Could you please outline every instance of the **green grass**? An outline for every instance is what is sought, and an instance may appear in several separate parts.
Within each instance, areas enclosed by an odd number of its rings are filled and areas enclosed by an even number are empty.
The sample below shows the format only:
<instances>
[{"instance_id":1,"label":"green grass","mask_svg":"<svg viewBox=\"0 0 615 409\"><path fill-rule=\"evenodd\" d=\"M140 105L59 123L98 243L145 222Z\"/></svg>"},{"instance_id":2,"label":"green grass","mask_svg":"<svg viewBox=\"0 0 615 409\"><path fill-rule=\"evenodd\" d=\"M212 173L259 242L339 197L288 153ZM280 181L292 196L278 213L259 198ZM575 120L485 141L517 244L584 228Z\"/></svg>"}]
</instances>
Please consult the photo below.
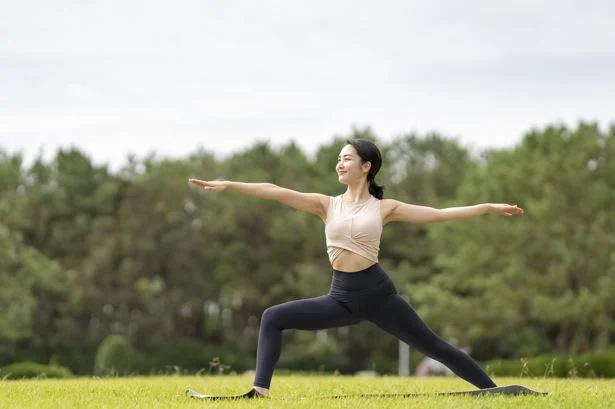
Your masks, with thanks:
<instances>
[{"instance_id":1,"label":"green grass","mask_svg":"<svg viewBox=\"0 0 615 409\"><path fill-rule=\"evenodd\" d=\"M515 378L493 378L497 385L521 384L535 390L550 392L549 396L458 396L394 398L390 397L366 398L351 397L339 399L313 397L334 394L441 392L477 389L460 378L431 377L427 378L384 376L369 378L342 376L320 376L278 375L273 378L269 397L265 399L237 401L203 401L186 397L184 392L187 387L209 394L238 394L247 391L251 387L252 376L186 376L107 378L78 378L58 380L45 379L31 380L0 380L0 408L195 408L199 407L233 408L237 407L280 408L286 407L301 408L325 407L329 409L344 408L490 408L614 408L615 380L597 379ZM308 397L302 400L294 399L301 396Z\"/></svg>"}]
</instances>

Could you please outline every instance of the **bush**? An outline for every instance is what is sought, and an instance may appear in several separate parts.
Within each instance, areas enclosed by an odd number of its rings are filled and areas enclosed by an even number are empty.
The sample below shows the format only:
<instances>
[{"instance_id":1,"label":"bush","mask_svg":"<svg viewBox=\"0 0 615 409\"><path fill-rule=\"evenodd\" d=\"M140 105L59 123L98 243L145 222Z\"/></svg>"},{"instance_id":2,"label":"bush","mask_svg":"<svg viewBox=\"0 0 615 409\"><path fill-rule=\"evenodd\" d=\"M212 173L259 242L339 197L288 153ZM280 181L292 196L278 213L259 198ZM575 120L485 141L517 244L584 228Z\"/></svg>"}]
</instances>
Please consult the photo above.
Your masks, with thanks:
<instances>
[{"instance_id":1,"label":"bush","mask_svg":"<svg viewBox=\"0 0 615 409\"><path fill-rule=\"evenodd\" d=\"M139 368L142 373L151 374L182 374L193 373L214 375L219 374L237 373L254 367L255 358L239 345L231 341L226 342L222 345L209 344L189 339L178 338L172 345L149 345L143 350L145 357L141 360Z\"/></svg>"},{"instance_id":2,"label":"bush","mask_svg":"<svg viewBox=\"0 0 615 409\"><path fill-rule=\"evenodd\" d=\"M105 338L99 346L95 358L94 373L99 376L110 375L125 375L130 373L137 368L139 359L137 352L126 337L118 334L113 334Z\"/></svg>"},{"instance_id":3,"label":"bush","mask_svg":"<svg viewBox=\"0 0 615 409\"><path fill-rule=\"evenodd\" d=\"M512 360L495 360L489 361L484 364L485 370L490 374L497 376L519 376L542 377L603 377L608 378L615 377L615 350L603 350L588 353L577 356L567 356L562 354L552 355L543 355L527 358L520 358Z\"/></svg>"},{"instance_id":4,"label":"bush","mask_svg":"<svg viewBox=\"0 0 615 409\"><path fill-rule=\"evenodd\" d=\"M349 364L349 360L335 339L331 338L325 339L318 339L307 345L290 345L282 351L279 364L280 368L308 371L324 371L328 372L336 370L343 371Z\"/></svg>"},{"instance_id":5,"label":"bush","mask_svg":"<svg viewBox=\"0 0 615 409\"><path fill-rule=\"evenodd\" d=\"M45 378L65 378L73 376L72 372L67 368L57 365L49 365L41 364L29 361L18 362L0 368L0 378L9 379L32 378L42 377Z\"/></svg>"},{"instance_id":6,"label":"bush","mask_svg":"<svg viewBox=\"0 0 615 409\"><path fill-rule=\"evenodd\" d=\"M615 349L609 350L601 350L581 355L576 363L577 376L588 377L600 377L611 378L615 377Z\"/></svg>"}]
</instances>

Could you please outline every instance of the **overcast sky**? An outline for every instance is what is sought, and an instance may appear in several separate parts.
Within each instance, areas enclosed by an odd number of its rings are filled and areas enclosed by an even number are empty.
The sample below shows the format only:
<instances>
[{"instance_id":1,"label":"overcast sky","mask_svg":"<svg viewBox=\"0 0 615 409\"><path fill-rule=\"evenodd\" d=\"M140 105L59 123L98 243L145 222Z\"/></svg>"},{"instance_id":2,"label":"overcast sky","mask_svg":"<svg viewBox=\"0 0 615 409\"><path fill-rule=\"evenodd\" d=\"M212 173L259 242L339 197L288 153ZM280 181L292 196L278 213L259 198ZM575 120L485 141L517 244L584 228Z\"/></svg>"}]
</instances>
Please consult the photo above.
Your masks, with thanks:
<instances>
[{"instance_id":1,"label":"overcast sky","mask_svg":"<svg viewBox=\"0 0 615 409\"><path fill-rule=\"evenodd\" d=\"M387 1L158 1L0 1L0 146L11 152L22 151L32 158L42 147L49 157L58 146L79 145L98 162L123 163L129 151L141 157L153 149L163 155L180 156L202 147L223 156L251 145L256 140L270 140L275 147L294 139L309 153L336 134L347 134L353 125L369 125L385 141L408 131L423 133L434 130L459 138L466 146L513 146L529 128L559 121L574 127L579 119L599 121L603 129L615 119L615 1Z\"/></svg>"}]
</instances>

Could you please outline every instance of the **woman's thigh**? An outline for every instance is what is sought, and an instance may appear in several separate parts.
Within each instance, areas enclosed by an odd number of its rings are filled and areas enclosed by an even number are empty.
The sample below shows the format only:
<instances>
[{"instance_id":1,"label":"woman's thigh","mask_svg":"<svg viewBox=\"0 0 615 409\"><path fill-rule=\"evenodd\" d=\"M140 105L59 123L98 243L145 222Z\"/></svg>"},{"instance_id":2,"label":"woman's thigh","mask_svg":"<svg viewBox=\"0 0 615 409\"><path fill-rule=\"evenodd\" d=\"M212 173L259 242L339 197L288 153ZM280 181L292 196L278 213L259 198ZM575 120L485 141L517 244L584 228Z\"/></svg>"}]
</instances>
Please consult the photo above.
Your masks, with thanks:
<instances>
[{"instance_id":1,"label":"woman's thigh","mask_svg":"<svg viewBox=\"0 0 615 409\"><path fill-rule=\"evenodd\" d=\"M409 303L402 298L398 293L390 297L383 305L383 306L365 318L399 339L423 352L440 345L443 340L430 329L423 321Z\"/></svg>"},{"instance_id":2,"label":"woman's thigh","mask_svg":"<svg viewBox=\"0 0 615 409\"><path fill-rule=\"evenodd\" d=\"M266 322L277 326L282 329L316 330L351 325L359 323L362 320L329 295L324 295L316 297L289 301L284 303L275 305L270 307L265 310L262 316L262 323Z\"/></svg>"}]
</instances>

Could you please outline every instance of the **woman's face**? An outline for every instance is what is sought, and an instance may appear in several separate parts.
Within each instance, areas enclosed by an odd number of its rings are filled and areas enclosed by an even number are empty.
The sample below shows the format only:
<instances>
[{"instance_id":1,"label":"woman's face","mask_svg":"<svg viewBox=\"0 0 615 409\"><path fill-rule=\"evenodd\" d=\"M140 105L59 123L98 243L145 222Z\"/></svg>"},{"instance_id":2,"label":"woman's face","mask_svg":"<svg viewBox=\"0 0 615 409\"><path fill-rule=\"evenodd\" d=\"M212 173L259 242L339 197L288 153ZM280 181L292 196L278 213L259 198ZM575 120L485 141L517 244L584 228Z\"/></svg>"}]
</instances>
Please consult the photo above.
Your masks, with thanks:
<instances>
[{"instance_id":1,"label":"woman's face","mask_svg":"<svg viewBox=\"0 0 615 409\"><path fill-rule=\"evenodd\" d=\"M342 183L347 184L351 182L358 181L367 176L371 164L367 161L361 167L361 159L352 145L348 144L343 147L338 157L336 168L339 182Z\"/></svg>"}]
</instances>

